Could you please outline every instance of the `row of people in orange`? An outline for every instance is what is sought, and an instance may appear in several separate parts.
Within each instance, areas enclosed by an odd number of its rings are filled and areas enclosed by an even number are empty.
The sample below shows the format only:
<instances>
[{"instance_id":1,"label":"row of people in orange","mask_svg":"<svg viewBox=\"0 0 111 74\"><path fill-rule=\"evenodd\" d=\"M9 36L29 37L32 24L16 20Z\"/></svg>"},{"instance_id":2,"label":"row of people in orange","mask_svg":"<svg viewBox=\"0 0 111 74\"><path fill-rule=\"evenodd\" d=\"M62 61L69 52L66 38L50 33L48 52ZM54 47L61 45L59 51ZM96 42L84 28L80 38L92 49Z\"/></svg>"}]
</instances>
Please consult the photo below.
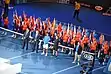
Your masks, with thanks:
<instances>
[{"instance_id":1,"label":"row of people in orange","mask_svg":"<svg viewBox=\"0 0 111 74\"><path fill-rule=\"evenodd\" d=\"M96 50L97 48L97 43L98 43L96 39L94 38L93 33L90 38L85 34L85 30L84 28L82 34L80 31L80 26L77 30L77 33L72 30L69 29L69 31L67 34L67 30L63 30L62 25L60 22L57 27L56 25L55 27L55 23L54 20L51 24L50 19L47 20L48 23L40 21L42 20L38 18L36 20L35 18L31 16L32 17L28 18L25 16L24 15L23 25L22 23L23 29L24 30L26 30L27 27L30 26L31 30L34 31L34 27L38 29L39 30L45 30L46 32L47 33L50 29L50 33L53 38L55 34L55 31L57 31L57 35L63 40L63 45L65 42L66 47L68 45L66 43L70 42L69 43L71 44L72 48L73 46L76 42L80 42L81 44L85 46L85 43L87 46L88 44L91 50ZM99 41L100 44L102 45L104 41L104 35L101 35ZM90 46L89 44L90 42Z\"/></svg>"}]
</instances>

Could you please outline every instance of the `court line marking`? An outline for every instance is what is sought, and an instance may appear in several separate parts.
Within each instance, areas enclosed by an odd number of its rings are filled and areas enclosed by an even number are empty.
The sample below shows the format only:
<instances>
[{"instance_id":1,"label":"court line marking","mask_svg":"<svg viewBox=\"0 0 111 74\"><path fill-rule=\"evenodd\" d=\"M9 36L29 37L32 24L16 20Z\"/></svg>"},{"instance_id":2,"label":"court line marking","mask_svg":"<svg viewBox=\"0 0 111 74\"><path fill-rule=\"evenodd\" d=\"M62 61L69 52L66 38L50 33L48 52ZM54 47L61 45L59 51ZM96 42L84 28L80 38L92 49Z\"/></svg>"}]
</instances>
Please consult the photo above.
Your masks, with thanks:
<instances>
[{"instance_id":1,"label":"court line marking","mask_svg":"<svg viewBox=\"0 0 111 74\"><path fill-rule=\"evenodd\" d=\"M11 60L12 60L23 56L28 55L35 53L36 52L31 52L29 53L28 53L21 55L10 58L8 59Z\"/></svg>"},{"instance_id":2,"label":"court line marking","mask_svg":"<svg viewBox=\"0 0 111 74\"><path fill-rule=\"evenodd\" d=\"M52 73L53 74L57 74L65 71L79 66L81 65L74 65L76 66L69 67L65 69Z\"/></svg>"},{"instance_id":3,"label":"court line marking","mask_svg":"<svg viewBox=\"0 0 111 74\"><path fill-rule=\"evenodd\" d=\"M97 68L93 70L93 72L103 68L107 66L103 66L98 68Z\"/></svg>"},{"instance_id":4,"label":"court line marking","mask_svg":"<svg viewBox=\"0 0 111 74\"><path fill-rule=\"evenodd\" d=\"M52 73L53 74L57 74L68 70L74 68L81 66L82 65L74 65L76 66L69 67L56 72ZM83 64L87 63L89 62L86 62Z\"/></svg>"},{"instance_id":5,"label":"court line marking","mask_svg":"<svg viewBox=\"0 0 111 74\"><path fill-rule=\"evenodd\" d=\"M69 67L59 71L53 73L51 74L56 74L66 71L70 69L75 68L81 65L74 65L76 66ZM86 62L83 64L87 63L89 62ZM94 60L97 61L97 59ZM97 68L97 70L98 70L98 69Z\"/></svg>"}]
</instances>

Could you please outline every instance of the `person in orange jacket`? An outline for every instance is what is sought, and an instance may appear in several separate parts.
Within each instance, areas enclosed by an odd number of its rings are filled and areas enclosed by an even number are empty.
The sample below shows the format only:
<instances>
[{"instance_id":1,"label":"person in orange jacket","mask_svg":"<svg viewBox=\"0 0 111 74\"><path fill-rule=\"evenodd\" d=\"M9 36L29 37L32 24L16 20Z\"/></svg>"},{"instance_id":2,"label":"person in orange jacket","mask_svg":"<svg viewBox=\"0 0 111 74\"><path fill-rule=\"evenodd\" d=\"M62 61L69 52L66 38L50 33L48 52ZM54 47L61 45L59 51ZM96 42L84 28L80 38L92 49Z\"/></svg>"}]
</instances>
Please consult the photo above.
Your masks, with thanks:
<instances>
[{"instance_id":1,"label":"person in orange jacket","mask_svg":"<svg viewBox=\"0 0 111 74\"><path fill-rule=\"evenodd\" d=\"M8 29L9 21L7 16L3 21L4 21L4 28ZM2 34L7 35L7 32L4 32L3 30Z\"/></svg>"},{"instance_id":2,"label":"person in orange jacket","mask_svg":"<svg viewBox=\"0 0 111 74\"><path fill-rule=\"evenodd\" d=\"M104 60L103 65L105 64L106 58L108 55L109 46L108 45L108 41L105 41L102 46L103 51L103 55L104 57L103 56Z\"/></svg>"},{"instance_id":3,"label":"person in orange jacket","mask_svg":"<svg viewBox=\"0 0 111 74\"><path fill-rule=\"evenodd\" d=\"M110 40L109 49L109 56L111 56L111 42Z\"/></svg>"}]
</instances>

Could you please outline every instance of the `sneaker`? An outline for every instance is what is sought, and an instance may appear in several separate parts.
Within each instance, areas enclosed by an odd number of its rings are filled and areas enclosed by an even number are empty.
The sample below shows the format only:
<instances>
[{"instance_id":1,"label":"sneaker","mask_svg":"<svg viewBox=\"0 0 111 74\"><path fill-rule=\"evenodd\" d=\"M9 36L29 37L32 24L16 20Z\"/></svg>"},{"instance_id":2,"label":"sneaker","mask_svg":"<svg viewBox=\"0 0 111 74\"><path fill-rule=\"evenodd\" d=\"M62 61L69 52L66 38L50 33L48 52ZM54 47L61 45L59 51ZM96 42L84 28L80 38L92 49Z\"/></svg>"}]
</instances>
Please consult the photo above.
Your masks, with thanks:
<instances>
[{"instance_id":1,"label":"sneaker","mask_svg":"<svg viewBox=\"0 0 111 74\"><path fill-rule=\"evenodd\" d=\"M102 64L103 65L105 65L104 61Z\"/></svg>"},{"instance_id":2,"label":"sneaker","mask_svg":"<svg viewBox=\"0 0 111 74\"><path fill-rule=\"evenodd\" d=\"M13 35L10 37L14 37L14 33Z\"/></svg>"},{"instance_id":3,"label":"sneaker","mask_svg":"<svg viewBox=\"0 0 111 74\"><path fill-rule=\"evenodd\" d=\"M14 35L14 38L16 38L16 35Z\"/></svg>"},{"instance_id":4,"label":"sneaker","mask_svg":"<svg viewBox=\"0 0 111 74\"><path fill-rule=\"evenodd\" d=\"M62 49L61 52L64 52Z\"/></svg>"},{"instance_id":5,"label":"sneaker","mask_svg":"<svg viewBox=\"0 0 111 74\"><path fill-rule=\"evenodd\" d=\"M4 35L7 35L7 32L5 32Z\"/></svg>"},{"instance_id":6,"label":"sneaker","mask_svg":"<svg viewBox=\"0 0 111 74\"><path fill-rule=\"evenodd\" d=\"M29 38L32 38L32 36L29 36Z\"/></svg>"},{"instance_id":7,"label":"sneaker","mask_svg":"<svg viewBox=\"0 0 111 74\"><path fill-rule=\"evenodd\" d=\"M47 53L44 55L47 56Z\"/></svg>"},{"instance_id":8,"label":"sneaker","mask_svg":"<svg viewBox=\"0 0 111 74\"><path fill-rule=\"evenodd\" d=\"M4 32L0 33L3 34L4 34Z\"/></svg>"},{"instance_id":9,"label":"sneaker","mask_svg":"<svg viewBox=\"0 0 111 74\"><path fill-rule=\"evenodd\" d=\"M74 63L75 63L75 61L71 62Z\"/></svg>"},{"instance_id":10,"label":"sneaker","mask_svg":"<svg viewBox=\"0 0 111 74\"><path fill-rule=\"evenodd\" d=\"M41 53L41 55L44 55L44 53Z\"/></svg>"},{"instance_id":11,"label":"sneaker","mask_svg":"<svg viewBox=\"0 0 111 74\"><path fill-rule=\"evenodd\" d=\"M78 65L80 65L79 62Z\"/></svg>"},{"instance_id":12,"label":"sneaker","mask_svg":"<svg viewBox=\"0 0 111 74\"><path fill-rule=\"evenodd\" d=\"M23 40L25 38L22 37L21 39Z\"/></svg>"},{"instance_id":13,"label":"sneaker","mask_svg":"<svg viewBox=\"0 0 111 74\"><path fill-rule=\"evenodd\" d=\"M71 52L69 52L68 55L71 55Z\"/></svg>"}]
</instances>

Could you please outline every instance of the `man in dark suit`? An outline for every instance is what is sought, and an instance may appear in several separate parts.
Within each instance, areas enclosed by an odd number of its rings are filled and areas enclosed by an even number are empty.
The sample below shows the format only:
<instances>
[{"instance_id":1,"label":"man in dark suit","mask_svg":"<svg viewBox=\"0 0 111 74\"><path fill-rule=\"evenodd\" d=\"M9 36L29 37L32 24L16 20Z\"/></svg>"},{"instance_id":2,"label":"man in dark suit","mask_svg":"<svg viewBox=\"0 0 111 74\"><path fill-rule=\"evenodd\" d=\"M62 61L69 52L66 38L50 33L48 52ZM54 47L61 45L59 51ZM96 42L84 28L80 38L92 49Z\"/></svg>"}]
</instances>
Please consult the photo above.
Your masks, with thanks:
<instances>
[{"instance_id":1,"label":"man in dark suit","mask_svg":"<svg viewBox=\"0 0 111 74\"><path fill-rule=\"evenodd\" d=\"M32 51L33 53L36 49L36 53L38 53L39 44L40 40L39 42L40 36L38 31L37 30L35 35L34 42L34 46Z\"/></svg>"},{"instance_id":2,"label":"man in dark suit","mask_svg":"<svg viewBox=\"0 0 111 74\"><path fill-rule=\"evenodd\" d=\"M54 55L56 55L57 58L58 54L58 51L59 39L57 35L56 38L54 41L53 54ZM57 54L55 54L55 53L56 53Z\"/></svg>"},{"instance_id":3,"label":"man in dark suit","mask_svg":"<svg viewBox=\"0 0 111 74\"><path fill-rule=\"evenodd\" d=\"M23 45L22 49L24 49L26 45L26 50L28 50L28 43L30 39L29 38L30 32L29 28L27 28L23 36Z\"/></svg>"}]
</instances>

